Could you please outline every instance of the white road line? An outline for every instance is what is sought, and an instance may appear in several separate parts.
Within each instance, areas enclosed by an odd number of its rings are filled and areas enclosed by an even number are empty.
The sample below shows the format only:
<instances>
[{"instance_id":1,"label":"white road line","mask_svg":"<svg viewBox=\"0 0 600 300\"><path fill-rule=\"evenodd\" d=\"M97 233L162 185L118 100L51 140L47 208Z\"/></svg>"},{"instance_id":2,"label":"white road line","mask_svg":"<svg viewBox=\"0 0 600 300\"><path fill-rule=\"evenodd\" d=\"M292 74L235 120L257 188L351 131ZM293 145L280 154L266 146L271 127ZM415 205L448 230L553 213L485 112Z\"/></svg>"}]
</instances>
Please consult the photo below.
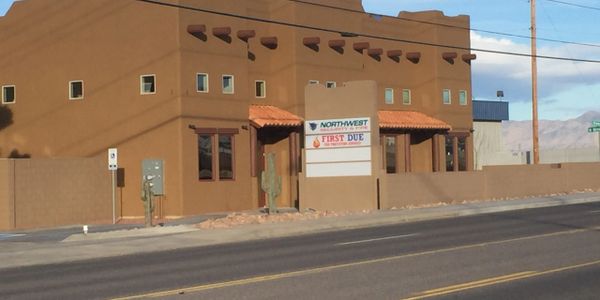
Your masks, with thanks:
<instances>
[{"instance_id":1,"label":"white road line","mask_svg":"<svg viewBox=\"0 0 600 300\"><path fill-rule=\"evenodd\" d=\"M420 233L412 233L414 234L409 234L392 236L363 240L348 242L334 244L337 246L340 246L356 244L372 242L377 241L393 239L403 238L420 235L418 234Z\"/></svg>"},{"instance_id":2,"label":"white road line","mask_svg":"<svg viewBox=\"0 0 600 300\"><path fill-rule=\"evenodd\" d=\"M600 210L595 210L593 211L592 211L587 212L593 214L600 213Z\"/></svg>"}]
</instances>

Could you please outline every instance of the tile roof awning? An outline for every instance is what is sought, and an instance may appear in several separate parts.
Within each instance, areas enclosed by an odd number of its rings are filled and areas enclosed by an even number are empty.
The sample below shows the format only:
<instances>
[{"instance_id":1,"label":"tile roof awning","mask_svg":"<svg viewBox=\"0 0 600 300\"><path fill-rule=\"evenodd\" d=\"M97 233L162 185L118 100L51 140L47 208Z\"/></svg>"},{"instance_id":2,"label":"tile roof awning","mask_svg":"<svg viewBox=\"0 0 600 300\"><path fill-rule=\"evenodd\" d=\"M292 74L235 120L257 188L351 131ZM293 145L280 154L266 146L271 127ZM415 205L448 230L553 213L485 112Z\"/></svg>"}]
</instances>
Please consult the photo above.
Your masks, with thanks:
<instances>
[{"instance_id":1,"label":"tile roof awning","mask_svg":"<svg viewBox=\"0 0 600 300\"><path fill-rule=\"evenodd\" d=\"M378 113L380 129L422 129L445 130L450 130L451 126L443 121L440 120L419 112L409 111L379 111Z\"/></svg>"},{"instance_id":2,"label":"tile roof awning","mask_svg":"<svg viewBox=\"0 0 600 300\"><path fill-rule=\"evenodd\" d=\"M303 122L303 119L287 111L281 109L274 106L266 105L250 105L249 112L249 118L251 122L254 126L258 128L269 127L293 127L302 126Z\"/></svg>"}]
</instances>

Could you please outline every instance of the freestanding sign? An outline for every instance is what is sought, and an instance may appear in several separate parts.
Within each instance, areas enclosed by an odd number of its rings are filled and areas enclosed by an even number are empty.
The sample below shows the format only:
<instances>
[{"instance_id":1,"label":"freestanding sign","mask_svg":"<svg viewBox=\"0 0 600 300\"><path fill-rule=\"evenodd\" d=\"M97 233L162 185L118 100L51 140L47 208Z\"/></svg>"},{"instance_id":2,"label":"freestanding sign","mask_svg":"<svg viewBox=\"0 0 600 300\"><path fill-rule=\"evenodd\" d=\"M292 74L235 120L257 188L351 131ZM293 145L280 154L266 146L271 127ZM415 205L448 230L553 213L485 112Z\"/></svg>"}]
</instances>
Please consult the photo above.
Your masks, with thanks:
<instances>
[{"instance_id":1,"label":"freestanding sign","mask_svg":"<svg viewBox=\"0 0 600 300\"><path fill-rule=\"evenodd\" d=\"M371 176L372 169L371 160L371 120L367 117L362 118L331 119L323 120L309 120L305 122L306 171L306 177L331 177L354 176Z\"/></svg>"},{"instance_id":2,"label":"freestanding sign","mask_svg":"<svg viewBox=\"0 0 600 300\"><path fill-rule=\"evenodd\" d=\"M118 152L116 148L109 148L108 151L108 170L111 171L112 193L112 197L113 219L113 224L117 223L116 222L116 187L115 172L117 171L118 167Z\"/></svg>"},{"instance_id":3,"label":"freestanding sign","mask_svg":"<svg viewBox=\"0 0 600 300\"><path fill-rule=\"evenodd\" d=\"M600 127L600 121L592 121L592 127Z\"/></svg>"},{"instance_id":4,"label":"freestanding sign","mask_svg":"<svg viewBox=\"0 0 600 300\"><path fill-rule=\"evenodd\" d=\"M600 132L600 127L590 127L589 129L588 127L588 132L591 133L596 132Z\"/></svg>"},{"instance_id":5,"label":"freestanding sign","mask_svg":"<svg viewBox=\"0 0 600 300\"><path fill-rule=\"evenodd\" d=\"M112 148L108 149L108 169L111 171L116 171L118 168L118 152L116 148Z\"/></svg>"}]
</instances>

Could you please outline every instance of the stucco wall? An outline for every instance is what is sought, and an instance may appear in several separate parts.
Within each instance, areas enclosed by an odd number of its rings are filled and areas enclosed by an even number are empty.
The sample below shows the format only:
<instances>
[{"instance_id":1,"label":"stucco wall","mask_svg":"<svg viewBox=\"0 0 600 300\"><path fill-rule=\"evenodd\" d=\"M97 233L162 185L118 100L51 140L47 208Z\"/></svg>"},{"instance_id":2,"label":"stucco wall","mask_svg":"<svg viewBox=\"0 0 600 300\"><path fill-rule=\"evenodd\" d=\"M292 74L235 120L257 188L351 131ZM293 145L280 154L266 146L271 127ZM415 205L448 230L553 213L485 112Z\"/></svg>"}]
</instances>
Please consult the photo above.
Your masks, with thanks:
<instances>
[{"instance_id":1,"label":"stucco wall","mask_svg":"<svg viewBox=\"0 0 600 300\"><path fill-rule=\"evenodd\" d=\"M86 224L112 221L111 178L103 157L90 159L68 159L6 160L0 161L0 181L4 187L0 192L0 230L38 228L60 226L75 224ZM7 188L7 183L15 184ZM14 200L14 208L10 202ZM11 170L14 163L14 171Z\"/></svg>"},{"instance_id":2,"label":"stucco wall","mask_svg":"<svg viewBox=\"0 0 600 300\"><path fill-rule=\"evenodd\" d=\"M423 205L443 202L448 203L454 203L466 200L477 200L533 196L572 192L587 189L592 189L596 190L600 188L600 163L570 163L568 164L558 164L484 167L483 171L452 173L414 173L386 175L387 189L383 192L387 193L387 199L382 208L402 207L416 205Z\"/></svg>"}]
</instances>

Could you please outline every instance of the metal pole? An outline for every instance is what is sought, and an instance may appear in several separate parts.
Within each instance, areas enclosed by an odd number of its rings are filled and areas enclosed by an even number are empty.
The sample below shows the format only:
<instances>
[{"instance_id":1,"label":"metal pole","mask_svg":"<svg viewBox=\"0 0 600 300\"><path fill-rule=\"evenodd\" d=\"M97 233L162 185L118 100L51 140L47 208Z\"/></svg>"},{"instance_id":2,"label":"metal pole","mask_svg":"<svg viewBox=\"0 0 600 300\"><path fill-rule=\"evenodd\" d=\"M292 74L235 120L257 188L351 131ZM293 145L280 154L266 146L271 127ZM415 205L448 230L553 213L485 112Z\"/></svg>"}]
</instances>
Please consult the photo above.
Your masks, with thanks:
<instances>
[{"instance_id":1,"label":"metal pole","mask_svg":"<svg viewBox=\"0 0 600 300\"><path fill-rule=\"evenodd\" d=\"M539 164L539 139L538 134L539 130L538 125L538 106L537 99L538 101L537 80L537 59L536 36L536 11L535 0L530 0L531 6L531 56L532 78L532 125L533 135L532 133L533 141L533 164Z\"/></svg>"},{"instance_id":2,"label":"metal pole","mask_svg":"<svg viewBox=\"0 0 600 300\"><path fill-rule=\"evenodd\" d=\"M113 224L116 224L116 188L115 184L116 180L115 179L115 175L116 171L114 170L111 171L112 191L112 214Z\"/></svg>"}]
</instances>

